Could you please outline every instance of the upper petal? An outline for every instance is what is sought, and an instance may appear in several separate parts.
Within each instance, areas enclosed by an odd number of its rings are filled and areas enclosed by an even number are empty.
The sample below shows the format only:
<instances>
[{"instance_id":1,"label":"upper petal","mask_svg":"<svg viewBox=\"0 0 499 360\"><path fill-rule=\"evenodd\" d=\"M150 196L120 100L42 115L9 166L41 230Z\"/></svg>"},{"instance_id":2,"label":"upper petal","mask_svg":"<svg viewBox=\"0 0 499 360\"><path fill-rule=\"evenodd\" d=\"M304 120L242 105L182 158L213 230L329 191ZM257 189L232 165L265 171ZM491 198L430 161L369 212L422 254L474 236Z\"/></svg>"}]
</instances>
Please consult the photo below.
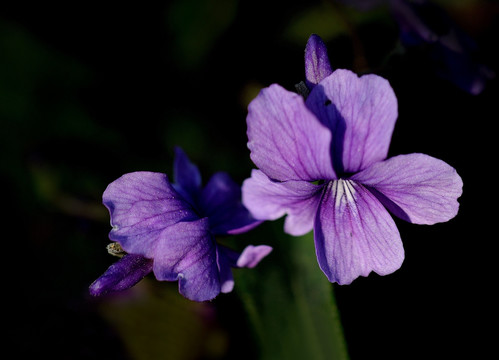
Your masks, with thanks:
<instances>
[{"instance_id":1,"label":"upper petal","mask_svg":"<svg viewBox=\"0 0 499 360\"><path fill-rule=\"evenodd\" d=\"M399 233L393 220L381 203L366 189L361 185L349 180L331 181L325 189L318 211L314 227L314 237L317 257L320 267L331 282L337 282L341 284L349 284L359 276L366 276L372 271L382 275L391 273L400 267L404 258L404 252Z\"/></svg>"},{"instance_id":2,"label":"upper petal","mask_svg":"<svg viewBox=\"0 0 499 360\"><path fill-rule=\"evenodd\" d=\"M307 85L310 90L321 81L332 73L332 70L327 52L326 46L322 40L318 35L312 34L309 38L305 50L305 73Z\"/></svg>"},{"instance_id":3,"label":"upper petal","mask_svg":"<svg viewBox=\"0 0 499 360\"><path fill-rule=\"evenodd\" d=\"M270 179L261 171L253 169L251 178L245 180L242 187L243 199L244 204L257 219L266 220L274 220L288 213L285 222L285 231L292 235L302 235L312 230L314 218L316 213L321 194L322 186L313 184L305 181L295 181L277 182Z\"/></svg>"},{"instance_id":4,"label":"upper petal","mask_svg":"<svg viewBox=\"0 0 499 360\"><path fill-rule=\"evenodd\" d=\"M175 187L177 191L181 193L184 198L190 201L193 205L197 203L201 190L201 176L199 170L195 164L193 164L183 150L179 147L175 147L174 167L173 171Z\"/></svg>"},{"instance_id":5,"label":"upper petal","mask_svg":"<svg viewBox=\"0 0 499 360\"><path fill-rule=\"evenodd\" d=\"M149 258L154 258L154 250L160 235L164 229L186 218L195 218L196 216L189 205L173 188L165 174L150 172L135 172L124 175L110 184L103 193L103 203L110 211L112 229L109 235L111 240L118 241L126 252L142 255Z\"/></svg>"},{"instance_id":6,"label":"upper petal","mask_svg":"<svg viewBox=\"0 0 499 360\"><path fill-rule=\"evenodd\" d=\"M377 196L389 210L402 219L419 224L431 224L448 221L457 214L459 207L458 199L462 193L462 180L453 167L440 160L424 154L411 154L397 156L376 164L353 176L352 178L374 189L384 196Z\"/></svg>"},{"instance_id":7,"label":"upper petal","mask_svg":"<svg viewBox=\"0 0 499 360\"><path fill-rule=\"evenodd\" d=\"M308 98L306 104L323 123L330 128L333 136L331 148L332 159L336 173L352 173L362 170L374 163L385 159L387 155L392 133L398 113L396 97L387 80L372 74L359 77L351 71L338 69L325 79L313 89Z\"/></svg>"},{"instance_id":8,"label":"upper petal","mask_svg":"<svg viewBox=\"0 0 499 360\"><path fill-rule=\"evenodd\" d=\"M258 225L260 221L256 220L243 205L241 201L241 187L231 179L227 173L219 172L212 176L202 191L201 202L202 213L209 218L212 233L217 235L242 233L251 229Z\"/></svg>"},{"instance_id":9,"label":"upper petal","mask_svg":"<svg viewBox=\"0 0 499 360\"><path fill-rule=\"evenodd\" d=\"M213 299L221 292L220 276L218 267L215 241L209 231L209 224L207 218L191 221L183 221L164 229L158 242L154 258L153 270L157 280L179 281L179 292L187 298L196 301L203 301Z\"/></svg>"},{"instance_id":10,"label":"upper petal","mask_svg":"<svg viewBox=\"0 0 499 360\"><path fill-rule=\"evenodd\" d=\"M283 180L305 180L309 181L335 178L329 151L331 140L331 132L319 122L311 112L307 109L301 96L283 89L278 84L274 84L262 90L259 94L250 104L248 108L247 124L248 146L251 152L250 156L254 163L266 174L272 179Z\"/></svg>"}]
</instances>

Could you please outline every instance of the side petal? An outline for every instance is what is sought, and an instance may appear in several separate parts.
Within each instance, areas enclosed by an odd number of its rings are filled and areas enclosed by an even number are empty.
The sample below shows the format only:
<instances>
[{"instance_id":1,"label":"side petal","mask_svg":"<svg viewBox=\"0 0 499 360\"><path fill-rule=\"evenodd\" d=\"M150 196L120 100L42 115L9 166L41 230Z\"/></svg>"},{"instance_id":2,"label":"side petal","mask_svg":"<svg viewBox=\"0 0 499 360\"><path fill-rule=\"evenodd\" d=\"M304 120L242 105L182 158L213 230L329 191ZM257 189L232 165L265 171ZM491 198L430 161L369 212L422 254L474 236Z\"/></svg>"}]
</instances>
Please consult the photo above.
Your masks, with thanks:
<instances>
[{"instance_id":1,"label":"side petal","mask_svg":"<svg viewBox=\"0 0 499 360\"><path fill-rule=\"evenodd\" d=\"M311 112L307 109L301 96L288 91L276 84L269 87L262 90L259 94L250 104L248 108L247 125L248 147L251 152L250 156L255 165L271 178L282 181L291 180L305 180L310 181L336 178L331 163L329 150L331 141L331 132L319 122Z\"/></svg>"},{"instance_id":2,"label":"side petal","mask_svg":"<svg viewBox=\"0 0 499 360\"><path fill-rule=\"evenodd\" d=\"M336 173L354 173L366 168L370 165L386 158L392 134L398 113L396 97L387 80L372 74L359 77L351 71L338 69L314 88L307 99L306 104L324 125L328 126L332 133L331 154Z\"/></svg>"},{"instance_id":3,"label":"side petal","mask_svg":"<svg viewBox=\"0 0 499 360\"><path fill-rule=\"evenodd\" d=\"M92 283L89 289L92 296L101 296L106 294L125 290L135 285L142 279L152 271L153 261L139 255L127 254L110 266L102 276Z\"/></svg>"},{"instance_id":4,"label":"side petal","mask_svg":"<svg viewBox=\"0 0 499 360\"><path fill-rule=\"evenodd\" d=\"M217 264L217 257L215 241L209 231L209 225L207 217L199 220L180 222L163 230L156 248L153 267L154 274L158 280L171 281L179 280L179 292L187 298L196 301L204 301L212 299L220 293L221 289L219 272Z\"/></svg>"},{"instance_id":5,"label":"side petal","mask_svg":"<svg viewBox=\"0 0 499 360\"><path fill-rule=\"evenodd\" d=\"M379 201L366 189L361 185L349 180L339 180L330 182L324 191L314 226L314 237L317 257L320 267L330 281L342 284L349 284L359 276L366 276L372 271L382 275L390 274L400 267L404 258L404 251L398 230L392 218Z\"/></svg>"},{"instance_id":6,"label":"side petal","mask_svg":"<svg viewBox=\"0 0 499 360\"><path fill-rule=\"evenodd\" d=\"M271 180L261 171L253 169L251 178L245 180L242 187L242 195L243 203L249 210L255 218L262 220L275 220L287 214L285 222L285 232L297 236L305 234L312 230L314 219L321 194L322 186L313 184L305 181L298 181L276 182Z\"/></svg>"},{"instance_id":7,"label":"side petal","mask_svg":"<svg viewBox=\"0 0 499 360\"><path fill-rule=\"evenodd\" d=\"M311 89L321 81L332 73L332 70L327 52L326 46L322 40L318 35L312 34L309 38L305 50L305 74L307 86Z\"/></svg>"},{"instance_id":8,"label":"side petal","mask_svg":"<svg viewBox=\"0 0 499 360\"><path fill-rule=\"evenodd\" d=\"M173 171L174 179L174 186L178 192L193 204L197 204L198 199L200 195L202 182L199 170L195 164L193 164L183 150L179 147L175 147L174 167Z\"/></svg>"},{"instance_id":9,"label":"side petal","mask_svg":"<svg viewBox=\"0 0 499 360\"><path fill-rule=\"evenodd\" d=\"M241 201L241 187L231 179L227 173L219 172L213 175L203 189L200 204L203 214L209 218L211 231L214 235L237 234L248 231L262 222L252 217L248 210L244 207Z\"/></svg>"},{"instance_id":10,"label":"side petal","mask_svg":"<svg viewBox=\"0 0 499 360\"><path fill-rule=\"evenodd\" d=\"M375 190L375 194L393 214L409 222L420 224L431 224L448 221L457 214L459 207L457 199L461 196L463 183L455 169L443 161L424 154L401 155L373 165L351 178Z\"/></svg>"},{"instance_id":11,"label":"side petal","mask_svg":"<svg viewBox=\"0 0 499 360\"><path fill-rule=\"evenodd\" d=\"M196 216L188 204L173 188L165 174L149 172L135 172L124 175L107 186L103 196L103 202L110 212L112 229L109 235L111 240L119 242L126 252L140 255L153 259L155 246L162 231L166 228L186 218L192 218Z\"/></svg>"}]
</instances>

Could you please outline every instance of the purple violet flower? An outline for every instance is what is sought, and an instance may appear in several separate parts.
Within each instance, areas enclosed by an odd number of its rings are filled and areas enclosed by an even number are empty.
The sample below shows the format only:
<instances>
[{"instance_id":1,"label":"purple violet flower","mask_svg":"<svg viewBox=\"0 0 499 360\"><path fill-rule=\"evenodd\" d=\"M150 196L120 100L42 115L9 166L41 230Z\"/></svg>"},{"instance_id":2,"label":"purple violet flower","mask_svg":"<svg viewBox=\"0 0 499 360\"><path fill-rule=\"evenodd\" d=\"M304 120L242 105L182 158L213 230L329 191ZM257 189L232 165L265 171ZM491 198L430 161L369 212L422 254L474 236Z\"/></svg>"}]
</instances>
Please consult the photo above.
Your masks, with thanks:
<instances>
[{"instance_id":1,"label":"purple violet flower","mask_svg":"<svg viewBox=\"0 0 499 360\"><path fill-rule=\"evenodd\" d=\"M120 244L126 254L90 286L90 293L95 296L126 289L134 285L152 271L159 281L179 281L179 293L187 298L196 301L203 301L215 298L220 292L225 293L232 291L234 284L231 268L254 267L263 258L271 252L272 248L265 245L246 247L241 254L215 242L215 236L220 235L237 234L250 230L259 224L242 204L240 187L224 172L215 173L204 188L201 185L201 177L198 169L180 148L176 148L174 167L174 177L175 183L171 184L166 174L151 172L136 172L126 174L109 184L103 195L103 202L110 212L112 229L109 235L110 239Z\"/></svg>"},{"instance_id":2,"label":"purple violet flower","mask_svg":"<svg viewBox=\"0 0 499 360\"><path fill-rule=\"evenodd\" d=\"M387 80L373 74L360 77L350 71L339 69L318 80L306 100L276 84L262 90L249 106L247 120L248 147L251 152L251 158L259 170L253 170L251 177L243 182L243 203L257 219L274 220L287 214L284 226L285 232L296 236L303 235L313 229L317 258L320 267L330 281L347 285L359 276L366 276L373 271L383 276L400 268L404 258L404 251L400 235L394 221L387 210L397 217L416 224L431 224L448 221L457 214L459 206L457 200L462 192L462 180L453 168L444 162L424 154L417 153L386 158L397 115L397 99ZM315 45L308 46L305 55L306 70L316 63ZM317 37L313 36L309 42L319 44ZM317 52L324 54L323 46L319 46Z\"/></svg>"}]
</instances>

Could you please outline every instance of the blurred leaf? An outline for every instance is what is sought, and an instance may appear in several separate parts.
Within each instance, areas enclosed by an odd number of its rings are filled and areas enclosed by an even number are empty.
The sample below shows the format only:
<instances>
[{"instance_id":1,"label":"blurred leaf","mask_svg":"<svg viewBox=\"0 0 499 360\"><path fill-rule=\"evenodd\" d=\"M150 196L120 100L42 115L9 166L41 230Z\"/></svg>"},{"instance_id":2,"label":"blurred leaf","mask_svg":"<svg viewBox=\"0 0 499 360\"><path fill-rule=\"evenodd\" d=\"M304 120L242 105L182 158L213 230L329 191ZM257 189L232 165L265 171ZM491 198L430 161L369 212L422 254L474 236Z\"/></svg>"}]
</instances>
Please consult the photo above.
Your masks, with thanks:
<instances>
[{"instance_id":1,"label":"blurred leaf","mask_svg":"<svg viewBox=\"0 0 499 360\"><path fill-rule=\"evenodd\" d=\"M145 277L139 284L123 293L106 298L100 305L100 313L119 333L132 359L141 360L152 360L165 359L186 360L220 358L227 350L227 335L216 323L214 309L209 303L198 303L187 300L178 294L176 283L156 283Z\"/></svg>"},{"instance_id":2,"label":"blurred leaf","mask_svg":"<svg viewBox=\"0 0 499 360\"><path fill-rule=\"evenodd\" d=\"M172 4L169 10L167 23L169 24L174 35L174 42L176 50L174 54L179 65L189 67L195 67L203 61L212 47L217 38L233 21L236 13L237 4L237 0L176 0Z\"/></svg>"},{"instance_id":3,"label":"blurred leaf","mask_svg":"<svg viewBox=\"0 0 499 360\"><path fill-rule=\"evenodd\" d=\"M272 236L272 241L267 241L274 247L274 251L252 272L237 272L236 290L240 296L248 313L261 347L261 359L305 359L310 358L315 360L328 359L348 359L347 353L338 311L333 294L333 288L318 266L315 254L312 232L302 237L293 237L285 235L282 231L282 220L261 227L271 227L272 231L265 234ZM256 235L266 229L256 229Z\"/></svg>"},{"instance_id":4,"label":"blurred leaf","mask_svg":"<svg viewBox=\"0 0 499 360\"><path fill-rule=\"evenodd\" d=\"M336 11L334 7L327 3L321 3L321 4L311 8L306 11L301 13L295 18L291 20L291 22L286 30L285 35L288 40L304 47L309 37L312 33L319 34L325 42L341 34L346 34L348 30L343 19L341 18L341 14Z\"/></svg>"}]
</instances>

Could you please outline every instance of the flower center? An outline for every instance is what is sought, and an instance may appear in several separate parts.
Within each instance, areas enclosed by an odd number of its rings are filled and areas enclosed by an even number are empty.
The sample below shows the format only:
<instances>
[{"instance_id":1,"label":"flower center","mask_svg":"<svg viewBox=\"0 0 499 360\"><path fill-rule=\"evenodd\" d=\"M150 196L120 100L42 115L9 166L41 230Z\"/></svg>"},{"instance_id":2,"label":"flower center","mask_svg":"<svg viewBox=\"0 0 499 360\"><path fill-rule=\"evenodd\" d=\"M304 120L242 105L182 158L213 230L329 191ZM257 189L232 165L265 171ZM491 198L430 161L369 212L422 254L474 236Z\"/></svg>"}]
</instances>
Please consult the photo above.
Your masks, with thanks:
<instances>
[{"instance_id":1,"label":"flower center","mask_svg":"<svg viewBox=\"0 0 499 360\"><path fill-rule=\"evenodd\" d=\"M337 208L343 201L349 204L355 202L354 196L356 191L353 185L353 181L340 179L338 180L333 180L333 183L331 187L333 195L335 196L335 204Z\"/></svg>"}]
</instances>

